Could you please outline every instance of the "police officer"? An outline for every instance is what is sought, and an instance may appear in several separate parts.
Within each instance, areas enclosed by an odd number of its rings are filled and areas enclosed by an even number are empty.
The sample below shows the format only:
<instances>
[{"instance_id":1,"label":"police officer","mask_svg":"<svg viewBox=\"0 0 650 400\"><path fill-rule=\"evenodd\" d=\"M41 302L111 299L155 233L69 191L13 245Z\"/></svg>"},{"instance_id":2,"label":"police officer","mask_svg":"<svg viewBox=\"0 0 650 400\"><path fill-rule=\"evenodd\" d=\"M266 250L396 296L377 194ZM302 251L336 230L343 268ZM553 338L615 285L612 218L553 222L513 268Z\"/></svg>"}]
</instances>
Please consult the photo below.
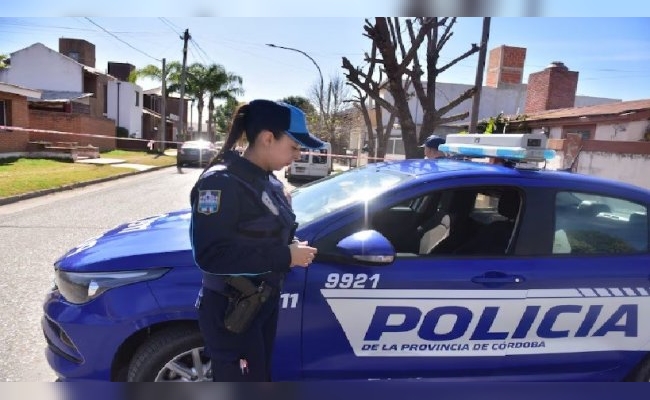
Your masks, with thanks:
<instances>
[{"instance_id":1,"label":"police officer","mask_svg":"<svg viewBox=\"0 0 650 400\"><path fill-rule=\"evenodd\" d=\"M191 191L192 214L190 232L194 258L202 273L202 288L197 301L200 328L211 363L214 381L271 381L271 362L279 309L279 296L284 276L293 267L308 267L318 250L293 238L296 226L295 218L282 184L272 173L299 159L301 147L317 149L325 144L308 132L304 113L300 109L284 103L262 100L255 100L241 106L234 116L231 129L222 150L206 168ZM249 326L242 332L234 332L224 320L230 313L242 292L232 285L232 277L243 278L259 291L271 289L269 297L260 307ZM233 149L244 133L249 144L242 156Z\"/></svg>"},{"instance_id":2,"label":"police officer","mask_svg":"<svg viewBox=\"0 0 650 400\"><path fill-rule=\"evenodd\" d=\"M427 159L433 159L442 158L446 157L445 153L438 150L438 146L445 143L447 141L438 135L432 134L425 141L420 147L424 147L424 157Z\"/></svg>"}]
</instances>

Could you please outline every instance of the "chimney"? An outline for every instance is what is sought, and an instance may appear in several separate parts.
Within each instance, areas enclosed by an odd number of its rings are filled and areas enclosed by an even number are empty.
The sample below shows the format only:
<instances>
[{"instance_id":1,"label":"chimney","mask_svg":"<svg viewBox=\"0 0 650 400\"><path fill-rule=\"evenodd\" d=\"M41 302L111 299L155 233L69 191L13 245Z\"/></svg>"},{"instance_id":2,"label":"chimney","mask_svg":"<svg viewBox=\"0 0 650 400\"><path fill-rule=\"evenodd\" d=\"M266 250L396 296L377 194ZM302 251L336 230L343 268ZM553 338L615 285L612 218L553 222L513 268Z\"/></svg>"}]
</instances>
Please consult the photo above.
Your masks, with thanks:
<instances>
[{"instance_id":1,"label":"chimney","mask_svg":"<svg viewBox=\"0 0 650 400\"><path fill-rule=\"evenodd\" d=\"M526 55L526 48L507 46L503 45L489 51L489 56L486 83L486 86L497 88L503 86L503 84L522 84L524 64Z\"/></svg>"},{"instance_id":2,"label":"chimney","mask_svg":"<svg viewBox=\"0 0 650 400\"><path fill-rule=\"evenodd\" d=\"M95 45L83 39L59 38L59 52L75 60L80 63L90 67L95 68Z\"/></svg>"},{"instance_id":3,"label":"chimney","mask_svg":"<svg viewBox=\"0 0 650 400\"><path fill-rule=\"evenodd\" d=\"M131 72L135 70L135 66L131 64L127 63L113 62L108 62L108 74L115 77L121 81L128 81L128 77Z\"/></svg>"},{"instance_id":4,"label":"chimney","mask_svg":"<svg viewBox=\"0 0 650 400\"><path fill-rule=\"evenodd\" d=\"M525 110L526 114L555 109L574 107L579 73L575 71L571 71L561 62L555 61L542 71L530 74L528 80L527 94Z\"/></svg>"}]
</instances>

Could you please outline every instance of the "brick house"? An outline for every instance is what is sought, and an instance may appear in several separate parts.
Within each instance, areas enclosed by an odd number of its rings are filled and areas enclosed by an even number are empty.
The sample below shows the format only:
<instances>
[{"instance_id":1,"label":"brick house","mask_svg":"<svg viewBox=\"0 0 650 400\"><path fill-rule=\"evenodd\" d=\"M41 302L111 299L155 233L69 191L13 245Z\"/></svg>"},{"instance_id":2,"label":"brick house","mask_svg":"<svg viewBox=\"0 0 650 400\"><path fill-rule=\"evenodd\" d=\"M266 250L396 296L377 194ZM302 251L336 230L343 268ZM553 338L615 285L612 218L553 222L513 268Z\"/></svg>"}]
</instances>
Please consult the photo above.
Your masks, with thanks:
<instances>
[{"instance_id":1,"label":"brick house","mask_svg":"<svg viewBox=\"0 0 650 400\"><path fill-rule=\"evenodd\" d=\"M31 140L42 141L75 142L81 145L94 145L102 151L115 149L116 124L126 129L130 137L141 137L142 127L142 89L137 85L127 82L123 82L111 75L103 73L95 68L95 45L81 39L59 38L59 52L38 43L11 53L9 67L0 71L0 80L21 86L38 89L43 95L39 98L27 98L30 116L28 127L49 132L34 132Z\"/></svg>"},{"instance_id":2,"label":"brick house","mask_svg":"<svg viewBox=\"0 0 650 400\"><path fill-rule=\"evenodd\" d=\"M9 127L16 127L27 128L30 124L27 98L38 98L42 94L38 91L11 84L0 82L0 153L7 153L6 156L21 156L26 149L29 138L29 133L21 130L6 128Z\"/></svg>"},{"instance_id":3,"label":"brick house","mask_svg":"<svg viewBox=\"0 0 650 400\"><path fill-rule=\"evenodd\" d=\"M478 120L486 120L502 113L506 115L519 115L527 110L531 112L563 107L578 107L620 102L620 99L575 95L579 72L570 71L560 62L554 62L545 70L530 74L527 84L522 83L527 48L502 45L489 51L486 69L485 85L481 89L478 116ZM437 81L436 86L435 102L439 109L472 87L474 85L441 82ZM471 115L472 99L470 98L452 109L447 115L469 113L466 119L437 127L436 133L443 136L450 133L457 133L468 128ZM390 158L403 158L404 151L399 126L391 132L386 155ZM423 110L411 87L409 105L418 133L423 119ZM383 98L392 103L392 98L387 91L383 91ZM388 113L383 112L384 127L387 123L389 118ZM357 138L351 138L351 147L355 146ZM374 119L373 112L370 119Z\"/></svg>"}]
</instances>

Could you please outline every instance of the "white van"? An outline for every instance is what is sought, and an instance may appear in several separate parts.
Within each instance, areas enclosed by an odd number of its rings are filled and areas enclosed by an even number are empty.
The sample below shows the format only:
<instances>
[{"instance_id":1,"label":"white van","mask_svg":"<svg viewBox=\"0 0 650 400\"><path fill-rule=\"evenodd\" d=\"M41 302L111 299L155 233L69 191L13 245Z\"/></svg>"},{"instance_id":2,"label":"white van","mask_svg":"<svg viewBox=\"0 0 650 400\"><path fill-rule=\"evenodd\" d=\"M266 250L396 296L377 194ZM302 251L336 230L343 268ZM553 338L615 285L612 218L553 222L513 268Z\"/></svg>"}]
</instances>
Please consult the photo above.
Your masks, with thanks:
<instances>
[{"instance_id":1,"label":"white van","mask_svg":"<svg viewBox=\"0 0 650 400\"><path fill-rule=\"evenodd\" d=\"M322 149L314 150L303 148L301 150L301 159L293 162L292 164L285 169L285 176L289 182L293 179L318 179L330 175L332 171L332 160L331 147L330 143L325 142L325 146Z\"/></svg>"}]
</instances>

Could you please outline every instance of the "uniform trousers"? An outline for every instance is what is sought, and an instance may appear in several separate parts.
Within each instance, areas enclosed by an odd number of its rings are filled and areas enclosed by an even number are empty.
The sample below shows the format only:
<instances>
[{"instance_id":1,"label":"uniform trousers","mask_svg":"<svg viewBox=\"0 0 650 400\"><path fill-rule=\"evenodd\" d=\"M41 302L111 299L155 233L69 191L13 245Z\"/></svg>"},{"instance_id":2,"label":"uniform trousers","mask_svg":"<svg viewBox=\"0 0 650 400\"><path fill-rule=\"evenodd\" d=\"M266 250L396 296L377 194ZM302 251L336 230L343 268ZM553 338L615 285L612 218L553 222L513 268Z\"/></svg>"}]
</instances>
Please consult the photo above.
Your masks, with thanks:
<instances>
[{"instance_id":1,"label":"uniform trousers","mask_svg":"<svg viewBox=\"0 0 650 400\"><path fill-rule=\"evenodd\" d=\"M224 316L229 303L229 298L223 293L214 291L203 287L202 294L198 307L199 321L199 326L205 342L205 348L210 358L214 382L256 382L271 381L272 352L276 334L279 309L279 294L276 289L268 300L262 305L258 314L245 332L237 334L226 329L224 325Z\"/></svg>"}]
</instances>

